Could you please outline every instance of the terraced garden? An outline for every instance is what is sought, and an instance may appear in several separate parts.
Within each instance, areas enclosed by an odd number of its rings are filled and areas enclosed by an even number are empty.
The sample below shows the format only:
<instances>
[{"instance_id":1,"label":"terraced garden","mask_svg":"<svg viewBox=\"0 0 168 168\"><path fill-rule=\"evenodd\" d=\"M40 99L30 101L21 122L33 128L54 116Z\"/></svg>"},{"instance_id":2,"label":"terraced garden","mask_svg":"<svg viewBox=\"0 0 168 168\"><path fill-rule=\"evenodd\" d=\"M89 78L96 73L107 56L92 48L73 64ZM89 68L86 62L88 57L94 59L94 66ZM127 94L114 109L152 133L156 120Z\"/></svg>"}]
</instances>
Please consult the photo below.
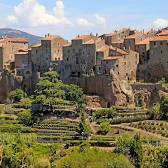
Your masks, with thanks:
<instances>
[{"instance_id":1,"label":"terraced garden","mask_svg":"<svg viewBox=\"0 0 168 168\"><path fill-rule=\"evenodd\" d=\"M145 130L145 131L161 135L161 136L168 137L168 123L163 121L154 121L150 120L148 121L144 121L140 122L142 121L139 122L131 123L129 126L140 129Z\"/></svg>"},{"instance_id":2,"label":"terraced garden","mask_svg":"<svg viewBox=\"0 0 168 168\"><path fill-rule=\"evenodd\" d=\"M124 109L120 108L116 109L115 108L113 109L100 109L93 112L93 121L95 121L99 124L100 123L104 120L108 120L112 125L114 124L129 123L133 122L146 120L150 119L150 115L146 110L140 109L128 109L130 108Z\"/></svg>"}]
</instances>

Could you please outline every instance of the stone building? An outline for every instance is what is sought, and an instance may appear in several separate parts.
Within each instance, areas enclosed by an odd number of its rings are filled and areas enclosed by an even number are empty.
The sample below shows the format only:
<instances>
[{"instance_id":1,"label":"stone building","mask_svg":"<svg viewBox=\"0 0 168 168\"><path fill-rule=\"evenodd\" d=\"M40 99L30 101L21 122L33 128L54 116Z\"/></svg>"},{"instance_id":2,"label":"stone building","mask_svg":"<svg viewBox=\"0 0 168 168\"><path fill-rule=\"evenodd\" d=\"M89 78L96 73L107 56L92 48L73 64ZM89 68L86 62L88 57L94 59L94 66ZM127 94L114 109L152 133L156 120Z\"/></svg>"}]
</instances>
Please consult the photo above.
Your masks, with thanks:
<instances>
[{"instance_id":1,"label":"stone building","mask_svg":"<svg viewBox=\"0 0 168 168\"><path fill-rule=\"evenodd\" d=\"M130 50L136 51L136 44L141 41L146 37L144 33L142 32L137 32L134 34L129 36L124 39L124 45L125 49Z\"/></svg>"},{"instance_id":2,"label":"stone building","mask_svg":"<svg viewBox=\"0 0 168 168\"><path fill-rule=\"evenodd\" d=\"M31 46L31 50L30 52L32 63L32 67L33 71L40 72L42 73L48 71L51 66L51 63L55 61L60 61L63 59L63 55L62 48L64 45L68 44L68 41L65 40L59 36L55 36L47 34L41 41L41 44L38 44Z\"/></svg>"},{"instance_id":3,"label":"stone building","mask_svg":"<svg viewBox=\"0 0 168 168\"><path fill-rule=\"evenodd\" d=\"M111 33L102 35L102 36L105 40L105 43L108 45L112 45L118 43L122 44L124 39L128 36L132 35L136 32L135 31L128 28L124 28L118 31L115 31ZM115 46L117 47L121 48L119 46Z\"/></svg>"},{"instance_id":4,"label":"stone building","mask_svg":"<svg viewBox=\"0 0 168 168\"><path fill-rule=\"evenodd\" d=\"M150 55L146 71L145 80L148 81L156 82L162 79L163 78L168 79L168 36L162 36L156 35L150 42Z\"/></svg>"},{"instance_id":5,"label":"stone building","mask_svg":"<svg viewBox=\"0 0 168 168\"><path fill-rule=\"evenodd\" d=\"M96 60L97 59L96 52L97 50L105 45L105 40L102 39L97 36L89 35L83 35L79 36L79 35L74 39L72 40L71 44L63 47L63 61L61 66L62 68L58 70L60 72L60 76L62 80L66 82L70 82L78 84L80 83L80 78L82 74L89 74L93 71L95 70Z\"/></svg>"},{"instance_id":6,"label":"stone building","mask_svg":"<svg viewBox=\"0 0 168 168\"><path fill-rule=\"evenodd\" d=\"M148 62L150 58L150 40L152 40L152 37L149 37L141 41L136 44L136 50L139 54L139 62L137 72L137 80L144 80L147 66Z\"/></svg>"},{"instance_id":7,"label":"stone building","mask_svg":"<svg viewBox=\"0 0 168 168\"><path fill-rule=\"evenodd\" d=\"M4 37L6 38L1 38L0 41L0 58L1 62L0 69L2 72L2 69L6 69L11 70L9 69L14 69L14 63L15 55L20 49L27 50L28 48L28 43L27 39L23 38L14 38Z\"/></svg>"}]
</instances>

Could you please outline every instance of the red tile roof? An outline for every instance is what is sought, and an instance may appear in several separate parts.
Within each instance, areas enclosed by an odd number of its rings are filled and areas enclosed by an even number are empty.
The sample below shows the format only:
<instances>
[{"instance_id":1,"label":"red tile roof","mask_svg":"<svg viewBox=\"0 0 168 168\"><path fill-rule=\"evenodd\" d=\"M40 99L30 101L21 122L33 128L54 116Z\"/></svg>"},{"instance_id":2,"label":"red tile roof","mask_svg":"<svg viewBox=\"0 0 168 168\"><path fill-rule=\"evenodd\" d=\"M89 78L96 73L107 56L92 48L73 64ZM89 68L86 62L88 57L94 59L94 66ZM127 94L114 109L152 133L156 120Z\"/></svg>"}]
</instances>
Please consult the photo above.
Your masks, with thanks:
<instances>
[{"instance_id":1,"label":"red tile roof","mask_svg":"<svg viewBox=\"0 0 168 168\"><path fill-rule=\"evenodd\" d=\"M140 45L146 45L150 43L150 42L153 38L154 37L149 37L135 44Z\"/></svg>"},{"instance_id":2,"label":"red tile roof","mask_svg":"<svg viewBox=\"0 0 168 168\"><path fill-rule=\"evenodd\" d=\"M12 38L14 37L10 38L8 37L4 39L10 42L14 42L23 43L28 43L28 40L25 38L14 38L16 37Z\"/></svg>"},{"instance_id":3,"label":"red tile roof","mask_svg":"<svg viewBox=\"0 0 168 168\"><path fill-rule=\"evenodd\" d=\"M149 41L168 41L168 36L155 36Z\"/></svg>"}]
</instances>

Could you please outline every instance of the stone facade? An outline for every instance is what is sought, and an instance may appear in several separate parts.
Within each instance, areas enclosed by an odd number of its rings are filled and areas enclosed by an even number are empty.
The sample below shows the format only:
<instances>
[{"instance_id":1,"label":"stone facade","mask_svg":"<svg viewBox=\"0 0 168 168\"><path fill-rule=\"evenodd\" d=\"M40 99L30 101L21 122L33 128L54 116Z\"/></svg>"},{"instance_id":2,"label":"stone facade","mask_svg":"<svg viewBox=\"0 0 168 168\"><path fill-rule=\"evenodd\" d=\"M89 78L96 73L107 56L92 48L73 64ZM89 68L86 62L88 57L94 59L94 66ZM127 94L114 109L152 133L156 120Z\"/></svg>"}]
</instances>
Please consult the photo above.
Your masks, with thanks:
<instances>
[{"instance_id":1,"label":"stone facade","mask_svg":"<svg viewBox=\"0 0 168 168\"><path fill-rule=\"evenodd\" d=\"M92 70L96 69L95 68L96 62L96 50L97 50L105 45L105 41L97 36L89 35L81 35L83 36L78 36L74 39L72 41L70 45L63 47L63 61L61 67L63 68L59 70L60 74L62 80L66 82L70 82L74 83L79 84L80 78L82 74L90 74Z\"/></svg>"},{"instance_id":2,"label":"stone facade","mask_svg":"<svg viewBox=\"0 0 168 168\"><path fill-rule=\"evenodd\" d=\"M32 63L32 65L33 71L40 72L42 73L48 71L51 66L50 66L52 61L59 61L63 59L63 56L62 47L68 43L68 41L67 41L62 38L58 36L48 35L47 35L41 40L41 44L39 44L32 46L30 52Z\"/></svg>"},{"instance_id":3,"label":"stone facade","mask_svg":"<svg viewBox=\"0 0 168 168\"><path fill-rule=\"evenodd\" d=\"M118 31L115 31L111 33L107 34L105 34L102 36L105 40L105 42L107 45L111 45L115 43L119 43L125 39L126 37L131 35L135 33L135 31L133 30L131 30L127 28L124 28ZM121 48L119 46L115 46L117 47Z\"/></svg>"},{"instance_id":4,"label":"stone facade","mask_svg":"<svg viewBox=\"0 0 168 168\"><path fill-rule=\"evenodd\" d=\"M25 50L29 49L28 48L28 43L27 39L23 38L12 38L4 37L6 38L1 38L0 41L0 48L1 46L0 57L2 62L1 63L1 69L0 67L1 71L3 69L14 69L14 64L15 54L19 52L20 49Z\"/></svg>"}]
</instances>

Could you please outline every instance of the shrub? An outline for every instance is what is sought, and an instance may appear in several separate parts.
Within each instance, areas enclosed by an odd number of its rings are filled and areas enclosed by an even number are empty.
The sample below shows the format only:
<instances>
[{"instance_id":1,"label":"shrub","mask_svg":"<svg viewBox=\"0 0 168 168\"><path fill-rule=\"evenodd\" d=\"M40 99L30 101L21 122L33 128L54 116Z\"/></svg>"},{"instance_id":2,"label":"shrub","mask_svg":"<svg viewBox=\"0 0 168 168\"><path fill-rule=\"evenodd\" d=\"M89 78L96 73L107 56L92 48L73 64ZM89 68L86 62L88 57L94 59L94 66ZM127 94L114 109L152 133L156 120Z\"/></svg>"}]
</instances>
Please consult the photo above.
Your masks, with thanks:
<instances>
[{"instance_id":1,"label":"shrub","mask_svg":"<svg viewBox=\"0 0 168 168\"><path fill-rule=\"evenodd\" d=\"M12 102L20 102L20 100L26 97L26 93L21 89L18 89L11 91L9 95L10 98Z\"/></svg>"},{"instance_id":2,"label":"shrub","mask_svg":"<svg viewBox=\"0 0 168 168\"><path fill-rule=\"evenodd\" d=\"M111 127L110 123L106 121L104 123L103 121L100 125L99 133L103 135L106 135L109 131Z\"/></svg>"},{"instance_id":3,"label":"shrub","mask_svg":"<svg viewBox=\"0 0 168 168\"><path fill-rule=\"evenodd\" d=\"M29 98L25 98L21 99L19 103L14 106L14 107L19 108L30 109L32 105L32 100Z\"/></svg>"},{"instance_id":4,"label":"shrub","mask_svg":"<svg viewBox=\"0 0 168 168\"><path fill-rule=\"evenodd\" d=\"M32 114L30 110L26 110L24 111L19 113L18 116L18 121L22 124L27 125L25 126L29 126L33 124Z\"/></svg>"}]
</instances>

